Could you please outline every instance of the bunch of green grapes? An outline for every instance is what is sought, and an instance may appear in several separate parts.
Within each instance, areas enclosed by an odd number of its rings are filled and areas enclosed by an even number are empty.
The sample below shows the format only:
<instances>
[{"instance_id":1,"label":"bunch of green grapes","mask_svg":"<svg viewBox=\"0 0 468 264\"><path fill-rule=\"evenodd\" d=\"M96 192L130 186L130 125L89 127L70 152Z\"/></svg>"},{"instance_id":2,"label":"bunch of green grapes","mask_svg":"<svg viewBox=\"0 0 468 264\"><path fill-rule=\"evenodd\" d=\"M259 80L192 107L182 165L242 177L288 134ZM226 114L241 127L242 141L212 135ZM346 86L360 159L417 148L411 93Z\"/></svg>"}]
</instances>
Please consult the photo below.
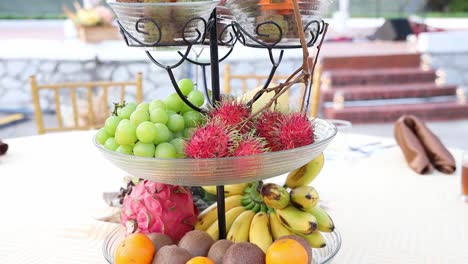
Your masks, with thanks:
<instances>
[{"instance_id":1,"label":"bunch of green grapes","mask_svg":"<svg viewBox=\"0 0 468 264\"><path fill-rule=\"evenodd\" d=\"M198 112L192 109L186 104L182 100L177 93L173 93L164 100L154 100L149 103L128 103L116 111L116 115L110 116L105 122L105 126L97 132L96 139L99 144L103 145L106 149L124 154L146 157L167 158L185 158L183 147L185 139L189 137L196 126L203 122L203 116ZM199 107L203 105L205 99L203 93L194 89L193 81L187 79L183 79L178 82L180 89L190 102Z\"/></svg>"}]
</instances>

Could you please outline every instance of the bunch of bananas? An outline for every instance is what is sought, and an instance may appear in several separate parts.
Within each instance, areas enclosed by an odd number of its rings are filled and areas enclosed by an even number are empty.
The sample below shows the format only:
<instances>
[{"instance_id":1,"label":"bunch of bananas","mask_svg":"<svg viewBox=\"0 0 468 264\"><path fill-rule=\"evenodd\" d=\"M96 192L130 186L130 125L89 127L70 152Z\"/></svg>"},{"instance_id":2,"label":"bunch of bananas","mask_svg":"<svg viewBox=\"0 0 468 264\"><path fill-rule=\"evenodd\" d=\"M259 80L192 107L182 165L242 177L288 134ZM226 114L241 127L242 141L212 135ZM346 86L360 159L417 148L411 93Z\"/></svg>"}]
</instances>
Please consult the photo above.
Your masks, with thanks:
<instances>
[{"instance_id":1,"label":"bunch of bananas","mask_svg":"<svg viewBox=\"0 0 468 264\"><path fill-rule=\"evenodd\" d=\"M236 242L250 242L255 244L265 251L277 239L283 236L295 234L305 238L313 248L325 248L326 244L321 232L333 232L334 224L330 216L318 204L319 196L316 190L308 185L316 178L323 166L323 154L309 163L289 174L284 187L276 184L263 184L259 182L249 184L225 185L225 193L227 197L225 201L227 239ZM219 240L219 234L217 216L217 204L213 204L199 215L195 229L204 230L215 240ZM217 189L213 187L203 187L206 191L215 194Z\"/></svg>"}]
</instances>

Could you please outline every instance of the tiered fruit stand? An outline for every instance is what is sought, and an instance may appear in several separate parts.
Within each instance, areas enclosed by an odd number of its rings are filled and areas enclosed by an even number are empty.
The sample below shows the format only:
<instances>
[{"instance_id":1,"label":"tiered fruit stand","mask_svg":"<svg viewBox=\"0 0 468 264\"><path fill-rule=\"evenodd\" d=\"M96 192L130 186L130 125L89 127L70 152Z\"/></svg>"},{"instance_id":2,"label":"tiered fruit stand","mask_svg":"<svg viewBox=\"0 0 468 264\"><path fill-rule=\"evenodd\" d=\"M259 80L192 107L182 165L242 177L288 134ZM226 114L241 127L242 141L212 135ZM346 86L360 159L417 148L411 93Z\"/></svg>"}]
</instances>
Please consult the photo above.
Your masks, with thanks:
<instances>
[{"instance_id":1,"label":"tiered fruit stand","mask_svg":"<svg viewBox=\"0 0 468 264\"><path fill-rule=\"evenodd\" d=\"M321 1L291 1L298 4L303 23L298 28L304 28L304 36L308 38L305 42L297 36L284 36L288 30L283 21L266 20L256 24L251 19L255 12L257 3L272 6L265 3L270 1L228 0L225 5L230 9L218 6L218 1L205 1L162 3L127 3L110 1L109 3L117 15L122 36L128 46L143 48L151 61L156 65L166 70L177 94L190 107L200 112L206 111L194 105L184 96L177 83L173 70L186 61L204 67L211 66L211 91L204 85L208 108L214 108L221 99L219 79L219 64L229 56L237 42L248 47L266 49L272 65L271 71L261 91L251 100L250 105L266 91L283 57L284 50L311 47L318 44L315 62L309 70L313 71L327 27L315 11ZM120 168L135 176L157 182L188 186L196 186L217 185L217 192L219 235L220 239L224 239L226 234L224 185L263 180L297 169L321 154L337 133L336 128L328 122L317 118L312 120L315 130L315 143L303 147L277 152L271 152L249 156L206 159L164 159L130 156L107 150L97 142L96 145L106 158ZM327 239L333 246L314 253L325 263L335 255L341 243L339 235L335 230ZM151 52L175 47L180 60L172 65L166 65L157 60ZM190 58L190 52L197 46L209 46L210 63L202 63ZM118 232L110 235L104 247L106 258L111 262L112 247L120 237ZM301 110L306 113L311 95L311 81L304 92ZM228 53L219 59L218 46L227 46ZM280 49L279 57L274 59L273 49ZM167 14L175 14L176 19ZM233 16L229 15L229 9Z\"/></svg>"}]
</instances>

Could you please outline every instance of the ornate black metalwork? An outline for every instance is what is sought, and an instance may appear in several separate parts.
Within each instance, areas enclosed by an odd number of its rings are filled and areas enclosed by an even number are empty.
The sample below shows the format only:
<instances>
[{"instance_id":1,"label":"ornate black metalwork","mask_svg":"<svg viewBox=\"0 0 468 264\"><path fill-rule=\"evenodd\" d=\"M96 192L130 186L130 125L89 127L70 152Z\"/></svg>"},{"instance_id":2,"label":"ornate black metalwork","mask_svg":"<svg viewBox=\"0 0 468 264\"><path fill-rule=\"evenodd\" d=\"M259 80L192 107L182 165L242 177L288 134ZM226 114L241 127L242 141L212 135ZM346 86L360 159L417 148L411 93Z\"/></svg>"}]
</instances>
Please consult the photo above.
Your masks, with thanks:
<instances>
[{"instance_id":1,"label":"ornate black metalwork","mask_svg":"<svg viewBox=\"0 0 468 264\"><path fill-rule=\"evenodd\" d=\"M223 29L219 34L219 40L218 38L219 45L232 46L234 46L235 45L237 41L237 37L235 36L234 25L232 24L228 24L228 25L223 28ZM225 34L229 34L229 38L226 42L223 37ZM232 32L227 31L231 28Z\"/></svg>"},{"instance_id":2,"label":"ornate black metalwork","mask_svg":"<svg viewBox=\"0 0 468 264\"><path fill-rule=\"evenodd\" d=\"M301 45L297 45L281 44L280 43L283 38L283 32L280 26L274 21L266 21L258 24L254 29L254 33L262 38L271 38L271 41L266 42L259 39L258 37L254 36L245 29L238 23L234 20L232 23L236 32L236 36L241 43L245 46L257 48L289 49L294 49L301 48ZM319 35L323 33L325 21L321 20L312 20L305 24L304 28L304 32L309 33L311 38L307 42L307 46L309 47L313 46L317 42ZM278 38L272 38L272 34L267 34L263 33L262 28L268 25L272 26L277 29L277 34L273 34ZM257 44L248 43L246 40L247 38ZM311 29L309 27L316 25Z\"/></svg>"},{"instance_id":3,"label":"ornate black metalwork","mask_svg":"<svg viewBox=\"0 0 468 264\"><path fill-rule=\"evenodd\" d=\"M146 35L150 35L150 33L142 30L139 28L144 28L144 23L142 26L142 23L149 22L154 25L154 26L158 31L158 36L157 40L152 43L148 44L151 46L157 45L160 41L162 37L162 32L160 27L157 22L154 19L146 17L141 19L140 19L136 22L135 26L135 30L140 33Z\"/></svg>"},{"instance_id":4,"label":"ornate black metalwork","mask_svg":"<svg viewBox=\"0 0 468 264\"><path fill-rule=\"evenodd\" d=\"M202 62L196 61L187 57L186 60L192 64L199 66L210 66L210 63L208 62ZM231 47L230 47L228 52L220 59L219 59L218 63L222 62L229 57L232 52L234 48L234 46L233 46ZM184 54L182 52L178 51L178 54L182 57L184 57Z\"/></svg>"},{"instance_id":5,"label":"ornate black metalwork","mask_svg":"<svg viewBox=\"0 0 468 264\"><path fill-rule=\"evenodd\" d=\"M209 95L209 92L207 82L206 71L206 67L207 66L203 65L200 67L202 68L203 82L203 86L206 97L210 106L214 107L215 106Z\"/></svg>"},{"instance_id":6,"label":"ornate black metalwork","mask_svg":"<svg viewBox=\"0 0 468 264\"><path fill-rule=\"evenodd\" d=\"M195 17L186 22L182 30L182 37L184 41L187 45L192 45L196 44L203 43L204 40L206 35L207 27L207 23L204 18L199 17ZM197 37L192 41L187 40L185 36L187 27L188 26L195 21L197 21L197 20L203 23L204 27L203 26L204 30L203 34L198 28L195 28L196 34L197 32Z\"/></svg>"},{"instance_id":7,"label":"ornate black metalwork","mask_svg":"<svg viewBox=\"0 0 468 264\"><path fill-rule=\"evenodd\" d=\"M253 103L259 99L265 92L266 90L269 86L275 74L275 73L281 62L284 54L284 50L281 50L280 53L279 57L277 61L273 58L272 50L270 47L268 50L271 63L272 63L272 68L269 75L265 82L263 87L262 88L247 104L250 108L251 107Z\"/></svg>"},{"instance_id":8,"label":"ornate black metalwork","mask_svg":"<svg viewBox=\"0 0 468 264\"><path fill-rule=\"evenodd\" d=\"M172 84L177 93L184 103L185 103L190 107L195 110L202 113L206 113L206 111L196 106L190 102L187 98L182 92L179 87L176 80L171 68L166 68L166 69L168 73Z\"/></svg>"},{"instance_id":9,"label":"ornate black metalwork","mask_svg":"<svg viewBox=\"0 0 468 264\"><path fill-rule=\"evenodd\" d=\"M187 58L192 48L192 46L190 45L188 46L187 46L185 51L182 55L182 58L176 63L172 65L168 66L161 63L154 58L149 51L145 51L151 62L153 62L153 63L161 68L165 68L164 69L168 68L172 69L176 68L182 64Z\"/></svg>"},{"instance_id":10,"label":"ornate black metalwork","mask_svg":"<svg viewBox=\"0 0 468 264\"><path fill-rule=\"evenodd\" d=\"M283 37L283 31L278 23L271 21L266 21L257 25L254 30L255 33L258 37L253 36L238 23L234 21L223 28L219 35L217 33L217 20L216 9L214 9L208 22L201 17L194 17L187 21L181 31L182 40L175 43L161 43L163 31L160 24L152 18L148 17L141 18L136 22L135 27L136 32L147 36L151 33L144 30L145 26L149 23L153 25L156 30L157 38L148 44L140 40L128 32L121 23L117 21L122 35L127 46L148 48L155 47L182 46L186 48L184 52L179 51L177 52L181 57L179 61L171 65L165 65L154 58L150 52L146 50L146 53L151 62L167 71L172 84L177 93L184 102L193 109L200 112L204 112L204 110L192 104L182 93L172 71L186 61L202 67L204 92L205 92L209 105L214 106L221 100L219 78L219 63L228 58L232 52L237 42L239 42L245 46L259 48L266 48L272 65L269 75L261 91L255 95L253 99L249 102L249 106L265 92L272 80L278 67L282 61L285 49L301 48L301 45L294 45L280 44ZM310 35L310 39L306 42L308 47L315 45L318 40L320 35L326 30L326 25L324 21L314 20L305 24L304 31ZM226 237L224 193L224 186L217 186L218 218L219 232L220 240ZM209 44L210 50L210 63L200 62L190 59L189 55L194 45ZM195 29L196 37L187 37L187 29L194 23L202 23L203 27L203 32L200 31L198 25ZM212 97L210 98L207 82L206 71L208 65L211 69L211 81ZM220 60L218 56L218 45L231 47L227 52ZM308 107L311 91L312 80L307 88L307 93L304 98ZM266 34L265 26L276 29L279 34ZM273 49L281 49L277 60L273 54ZM251 40L256 44L247 43L247 39ZM272 40L268 42L261 39L267 39ZM224 40L227 33L229 38ZM209 39L209 43L205 40Z\"/></svg>"},{"instance_id":11,"label":"ornate black metalwork","mask_svg":"<svg viewBox=\"0 0 468 264\"><path fill-rule=\"evenodd\" d=\"M228 24L230 25L225 26L222 31L218 35L218 46L225 46L229 47L229 49L227 53L220 59L219 59L218 63L222 62L228 58L234 49L235 45L236 44L238 39L235 35L234 27L232 24ZM195 65L202 66L209 66L211 62L204 62L196 61L192 59L188 58L186 58L186 60ZM229 34L229 39L225 41L224 36L225 34ZM207 27L209 32L212 25L212 24L209 23ZM182 58L184 55L182 52L178 51L178 53ZM232 32L229 32L228 29L232 29Z\"/></svg>"},{"instance_id":12,"label":"ornate black metalwork","mask_svg":"<svg viewBox=\"0 0 468 264\"><path fill-rule=\"evenodd\" d=\"M314 20L309 22L308 22L304 28L304 32L305 32L309 31L310 36L311 34L311 39L307 42L307 46L310 47L316 44L317 40L318 40L320 35L324 32L325 26L325 21L321 20L322 21ZM314 32L313 30L309 30L309 27L315 24L316 26L316 31Z\"/></svg>"},{"instance_id":13,"label":"ornate black metalwork","mask_svg":"<svg viewBox=\"0 0 468 264\"><path fill-rule=\"evenodd\" d=\"M207 23L205 19L201 17L194 17L187 21L182 28L181 35L182 41L176 41L169 43L161 43L162 37L162 29L160 25L152 18L148 17L144 17L136 21L135 26L135 30L139 33L147 36L151 34L143 29L148 23L152 24L157 31L157 37L155 41L148 43L140 40L127 31L123 25L118 20L117 22L124 40L129 47L141 47L145 48L152 47L158 47L181 46L194 45L203 43L206 35L207 29ZM195 28L196 38L187 38L187 29L194 23L203 23L203 33L196 26Z\"/></svg>"}]
</instances>

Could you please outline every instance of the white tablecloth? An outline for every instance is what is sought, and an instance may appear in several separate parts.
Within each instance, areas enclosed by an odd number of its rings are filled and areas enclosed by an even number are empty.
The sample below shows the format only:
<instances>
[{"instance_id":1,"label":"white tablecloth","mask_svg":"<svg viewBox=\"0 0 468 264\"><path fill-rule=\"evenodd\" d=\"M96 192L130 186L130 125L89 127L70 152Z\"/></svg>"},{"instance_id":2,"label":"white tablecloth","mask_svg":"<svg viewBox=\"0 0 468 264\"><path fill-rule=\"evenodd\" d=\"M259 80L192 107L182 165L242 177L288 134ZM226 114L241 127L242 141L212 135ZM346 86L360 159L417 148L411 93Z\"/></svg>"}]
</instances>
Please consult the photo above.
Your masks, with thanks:
<instances>
[{"instance_id":1,"label":"white tablecloth","mask_svg":"<svg viewBox=\"0 0 468 264\"><path fill-rule=\"evenodd\" d=\"M348 156L343 160L326 162L324 170L313 184L319 192L343 237L343 246L333 263L468 263L468 205L462 202L459 195L460 172L452 176L437 174L422 176L413 173L407 166L399 149L395 147L378 151L369 157ZM31 264L106 263L100 251L104 237L114 226L96 221L93 217L99 215L106 206L101 195L106 191L117 191L121 185L124 173L101 157L91 141L94 132L72 132L6 140L11 147L7 155L0 157L0 263L11 264ZM392 140L351 135L350 142L371 142L377 140ZM461 151L453 151L459 162Z\"/></svg>"}]
</instances>

